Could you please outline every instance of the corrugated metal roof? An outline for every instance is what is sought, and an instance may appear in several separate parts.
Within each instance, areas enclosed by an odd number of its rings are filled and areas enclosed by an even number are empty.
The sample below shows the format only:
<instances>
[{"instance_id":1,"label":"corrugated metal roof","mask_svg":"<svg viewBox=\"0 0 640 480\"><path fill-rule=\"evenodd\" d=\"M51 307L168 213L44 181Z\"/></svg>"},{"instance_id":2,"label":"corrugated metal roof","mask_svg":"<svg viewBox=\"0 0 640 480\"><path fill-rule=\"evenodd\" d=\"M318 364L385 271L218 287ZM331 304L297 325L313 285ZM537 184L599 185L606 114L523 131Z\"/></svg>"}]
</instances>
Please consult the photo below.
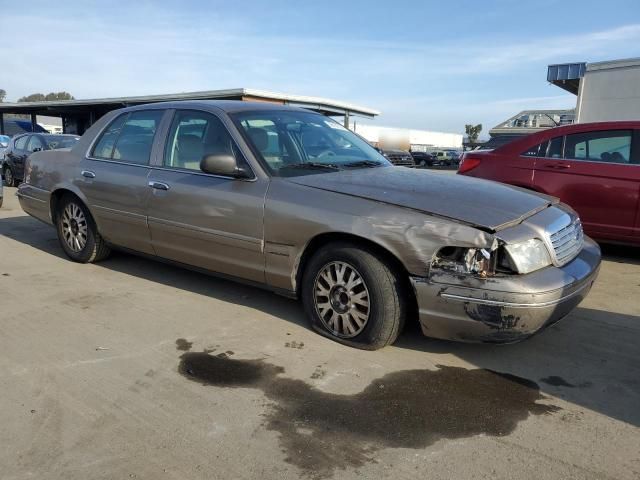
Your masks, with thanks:
<instances>
[{"instance_id":1,"label":"corrugated metal roof","mask_svg":"<svg viewBox=\"0 0 640 480\"><path fill-rule=\"evenodd\" d=\"M93 106L108 106L119 104L125 106L168 101L187 100L224 99L248 97L259 99L280 101L293 105L340 114L347 112L351 114L373 117L381 114L377 110L350 103L320 97L286 94L262 90L246 88L177 93L173 94L87 99L34 102L6 103L0 103L0 112L13 113L28 113L38 111L56 111L62 109L75 110Z\"/></svg>"}]
</instances>

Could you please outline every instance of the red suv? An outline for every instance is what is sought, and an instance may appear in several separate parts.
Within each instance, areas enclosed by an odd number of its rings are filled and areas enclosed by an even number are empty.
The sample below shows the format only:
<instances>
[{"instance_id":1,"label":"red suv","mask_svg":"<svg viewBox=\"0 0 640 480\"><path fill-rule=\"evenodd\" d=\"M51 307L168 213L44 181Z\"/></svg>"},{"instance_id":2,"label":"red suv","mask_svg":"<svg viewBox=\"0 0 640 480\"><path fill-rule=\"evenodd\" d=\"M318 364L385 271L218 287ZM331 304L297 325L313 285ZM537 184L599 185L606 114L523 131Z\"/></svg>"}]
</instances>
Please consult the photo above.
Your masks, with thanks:
<instances>
[{"instance_id":1,"label":"red suv","mask_svg":"<svg viewBox=\"0 0 640 480\"><path fill-rule=\"evenodd\" d=\"M588 234L597 240L631 244L640 246L640 121L574 124L550 129L521 138L491 151L466 152L459 167L458 174L489 179L522 187L558 197L577 211Z\"/></svg>"}]
</instances>

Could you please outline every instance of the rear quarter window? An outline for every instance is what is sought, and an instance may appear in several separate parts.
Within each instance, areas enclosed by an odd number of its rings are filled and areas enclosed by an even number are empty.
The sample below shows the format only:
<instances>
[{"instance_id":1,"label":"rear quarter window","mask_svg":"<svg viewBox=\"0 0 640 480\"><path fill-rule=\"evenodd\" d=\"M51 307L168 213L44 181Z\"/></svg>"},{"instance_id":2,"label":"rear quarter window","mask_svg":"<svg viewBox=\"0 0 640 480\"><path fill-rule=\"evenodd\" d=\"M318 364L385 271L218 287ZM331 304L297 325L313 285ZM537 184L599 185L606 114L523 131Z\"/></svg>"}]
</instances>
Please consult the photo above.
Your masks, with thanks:
<instances>
[{"instance_id":1,"label":"rear quarter window","mask_svg":"<svg viewBox=\"0 0 640 480\"><path fill-rule=\"evenodd\" d=\"M543 157L545 156L548 143L549 142L545 141L530 148L524 152L521 153L521 156L528 157Z\"/></svg>"}]
</instances>

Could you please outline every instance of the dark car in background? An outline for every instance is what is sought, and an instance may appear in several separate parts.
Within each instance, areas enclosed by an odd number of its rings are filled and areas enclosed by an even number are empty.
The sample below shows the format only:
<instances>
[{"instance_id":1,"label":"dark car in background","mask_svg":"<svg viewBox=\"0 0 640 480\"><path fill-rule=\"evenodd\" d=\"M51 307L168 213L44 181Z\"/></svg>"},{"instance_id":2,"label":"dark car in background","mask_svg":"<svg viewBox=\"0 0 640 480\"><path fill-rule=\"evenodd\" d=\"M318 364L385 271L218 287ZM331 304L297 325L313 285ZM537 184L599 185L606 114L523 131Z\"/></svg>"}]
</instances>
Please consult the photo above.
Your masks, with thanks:
<instances>
[{"instance_id":1,"label":"dark car in background","mask_svg":"<svg viewBox=\"0 0 640 480\"><path fill-rule=\"evenodd\" d=\"M10 141L10 137L6 135L0 135L0 172L2 171L2 167L4 159L4 155Z\"/></svg>"},{"instance_id":2,"label":"dark car in background","mask_svg":"<svg viewBox=\"0 0 640 480\"><path fill-rule=\"evenodd\" d=\"M27 157L32 153L45 150L52 150L64 148L70 148L78 141L80 137L75 135L31 133L16 136L10 140L4 155L4 161L2 165L2 174L7 186L17 186L24 178L24 168Z\"/></svg>"},{"instance_id":3,"label":"dark car in background","mask_svg":"<svg viewBox=\"0 0 640 480\"><path fill-rule=\"evenodd\" d=\"M640 121L575 124L553 128L521 138L490 151L466 152L457 173L465 175L494 180L522 187L558 197L577 211L587 234L600 241L622 243L640 246Z\"/></svg>"},{"instance_id":4,"label":"dark car in background","mask_svg":"<svg viewBox=\"0 0 640 480\"><path fill-rule=\"evenodd\" d=\"M415 163L411 153L405 150L395 149L377 149L381 154L394 165L396 166L415 167Z\"/></svg>"},{"instance_id":5,"label":"dark car in background","mask_svg":"<svg viewBox=\"0 0 640 480\"><path fill-rule=\"evenodd\" d=\"M412 151L411 154L416 166L421 167L430 167L437 163L436 157L432 153L419 151Z\"/></svg>"}]
</instances>

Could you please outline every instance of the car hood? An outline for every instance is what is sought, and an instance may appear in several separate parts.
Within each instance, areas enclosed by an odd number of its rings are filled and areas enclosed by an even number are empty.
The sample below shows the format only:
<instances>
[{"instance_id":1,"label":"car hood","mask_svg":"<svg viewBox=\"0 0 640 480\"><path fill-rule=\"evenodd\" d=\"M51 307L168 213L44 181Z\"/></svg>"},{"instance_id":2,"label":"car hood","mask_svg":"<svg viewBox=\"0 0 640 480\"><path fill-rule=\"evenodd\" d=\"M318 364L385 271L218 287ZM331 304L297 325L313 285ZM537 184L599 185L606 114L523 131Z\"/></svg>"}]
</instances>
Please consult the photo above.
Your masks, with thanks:
<instances>
[{"instance_id":1,"label":"car hood","mask_svg":"<svg viewBox=\"0 0 640 480\"><path fill-rule=\"evenodd\" d=\"M516 224L554 203L558 203L557 199L532 192L516 187L486 180L457 175L437 174L424 170L417 170L400 167L380 167L292 177L286 179L296 184L413 209L426 213L457 220L475 226L494 231Z\"/></svg>"}]
</instances>

